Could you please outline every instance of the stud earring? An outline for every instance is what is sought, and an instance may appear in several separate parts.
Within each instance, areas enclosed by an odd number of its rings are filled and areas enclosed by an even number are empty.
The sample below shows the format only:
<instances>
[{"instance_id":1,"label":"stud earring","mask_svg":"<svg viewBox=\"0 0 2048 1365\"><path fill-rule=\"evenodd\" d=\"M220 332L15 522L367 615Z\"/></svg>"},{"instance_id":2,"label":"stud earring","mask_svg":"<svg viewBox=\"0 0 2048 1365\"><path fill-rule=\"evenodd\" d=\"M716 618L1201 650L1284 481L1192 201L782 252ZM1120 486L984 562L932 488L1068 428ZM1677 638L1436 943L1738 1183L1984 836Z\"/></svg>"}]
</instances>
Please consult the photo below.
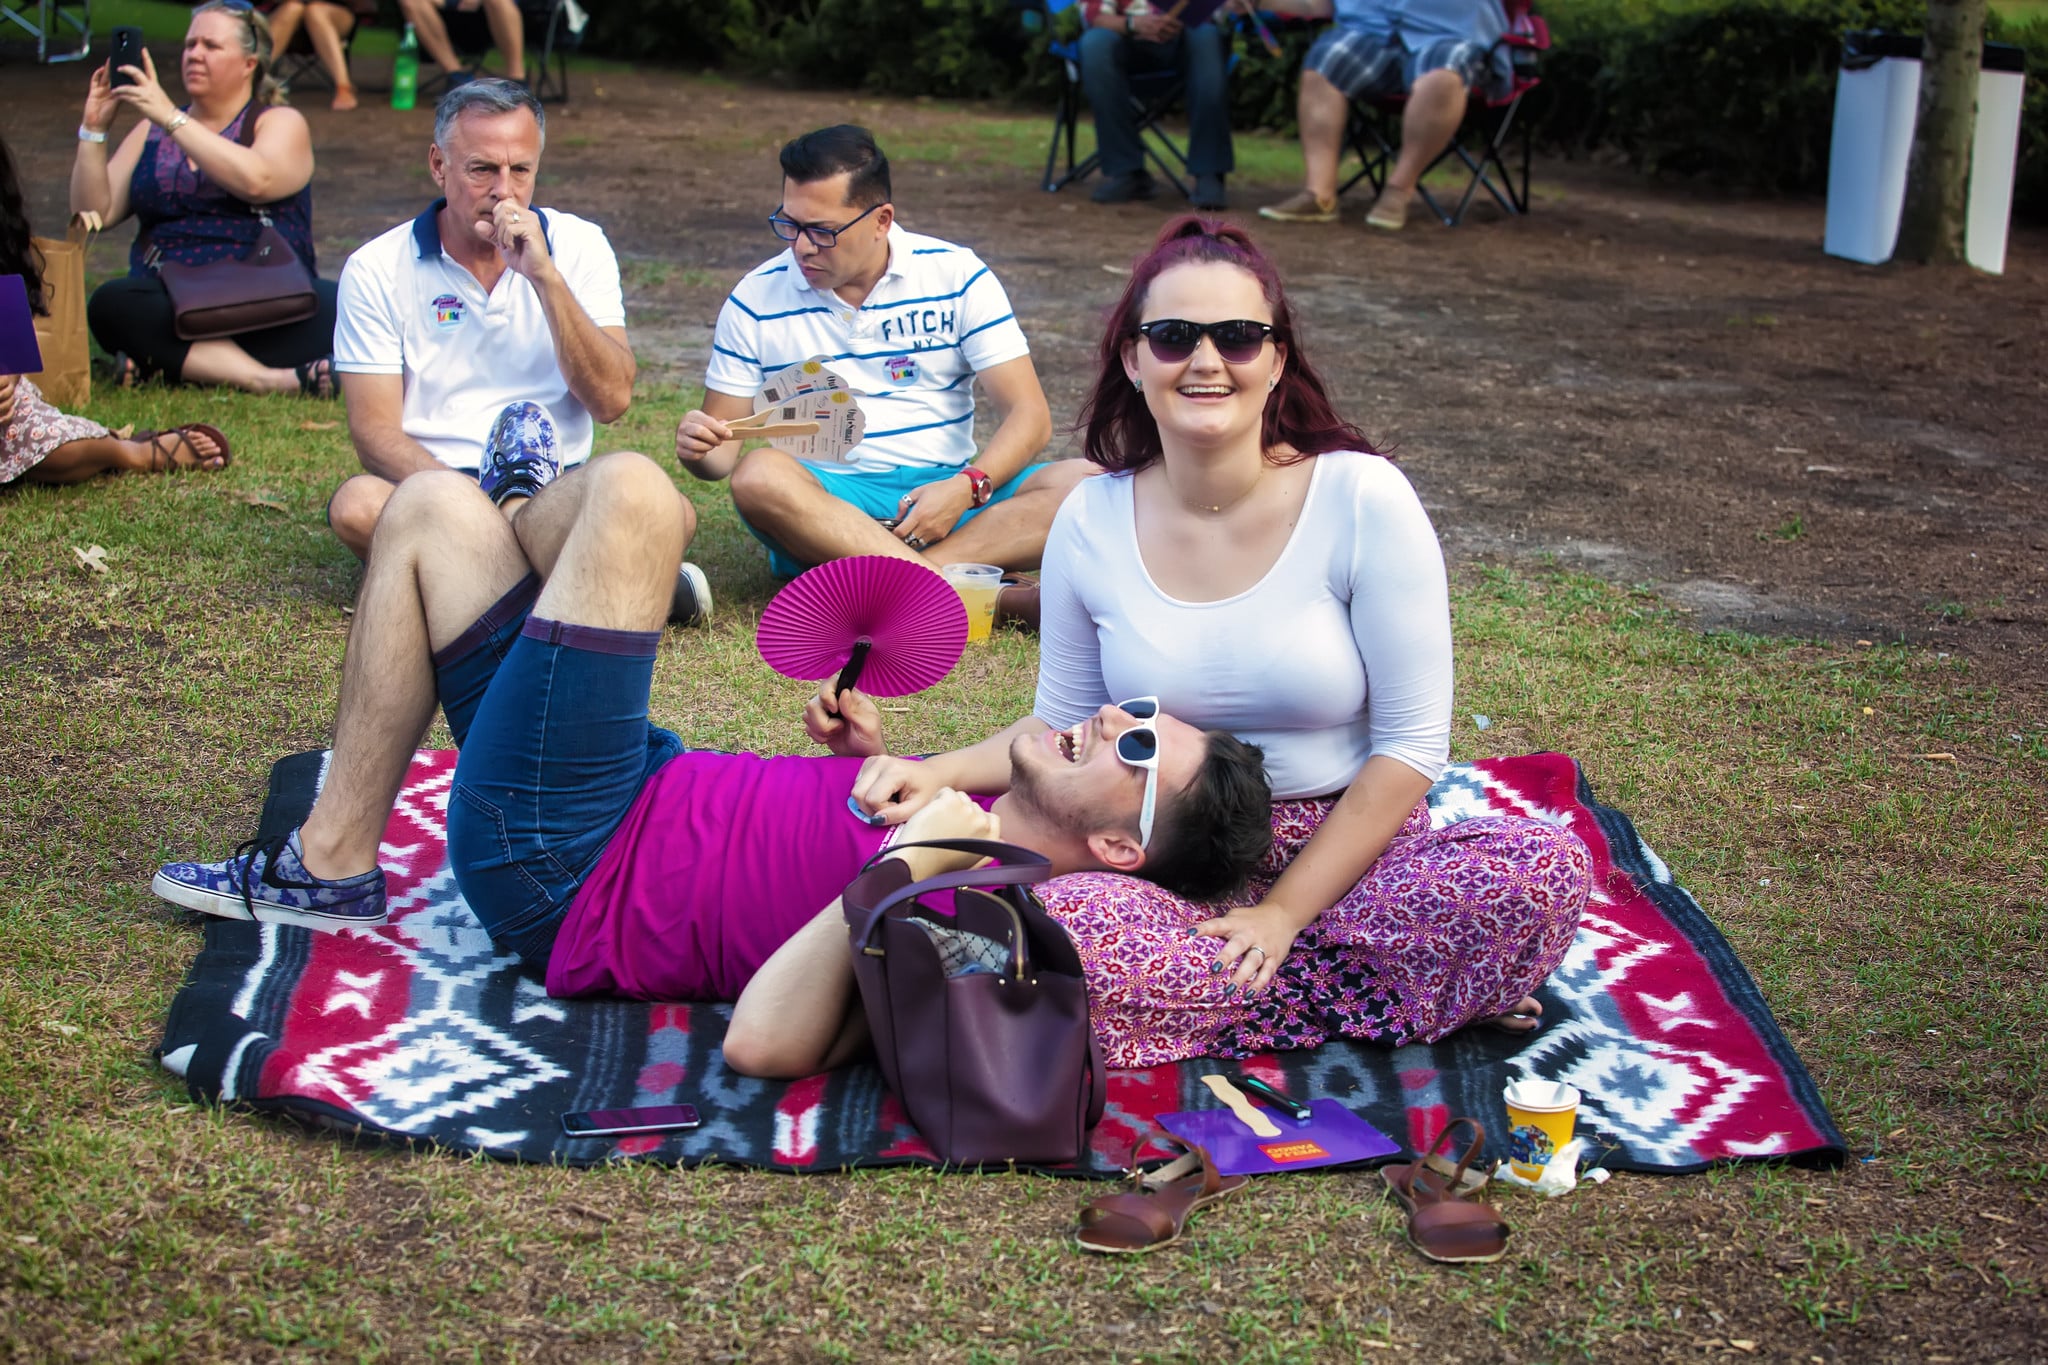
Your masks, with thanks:
<instances>
[{"instance_id":1,"label":"stud earring","mask_svg":"<svg viewBox=\"0 0 2048 1365\"><path fill-rule=\"evenodd\" d=\"M1131 380L1134 391L1142 392L1142 380L1139 378L1134 378Z\"/></svg>"}]
</instances>

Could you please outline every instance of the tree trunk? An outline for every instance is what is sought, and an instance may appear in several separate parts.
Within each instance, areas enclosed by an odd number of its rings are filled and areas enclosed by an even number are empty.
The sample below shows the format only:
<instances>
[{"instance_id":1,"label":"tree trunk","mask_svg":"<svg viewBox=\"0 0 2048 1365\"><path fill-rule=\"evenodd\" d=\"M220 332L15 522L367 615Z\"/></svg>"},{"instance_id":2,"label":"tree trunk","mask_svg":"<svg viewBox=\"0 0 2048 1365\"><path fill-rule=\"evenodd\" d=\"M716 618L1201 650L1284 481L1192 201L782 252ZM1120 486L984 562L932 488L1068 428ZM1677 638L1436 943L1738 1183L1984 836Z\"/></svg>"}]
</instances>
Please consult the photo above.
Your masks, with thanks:
<instances>
[{"instance_id":1,"label":"tree trunk","mask_svg":"<svg viewBox=\"0 0 2048 1365\"><path fill-rule=\"evenodd\" d=\"M1928 0L1917 130L1909 164L1907 188L1896 255L1905 259L1927 263L1962 263L1965 258L1966 205L1987 0Z\"/></svg>"}]
</instances>

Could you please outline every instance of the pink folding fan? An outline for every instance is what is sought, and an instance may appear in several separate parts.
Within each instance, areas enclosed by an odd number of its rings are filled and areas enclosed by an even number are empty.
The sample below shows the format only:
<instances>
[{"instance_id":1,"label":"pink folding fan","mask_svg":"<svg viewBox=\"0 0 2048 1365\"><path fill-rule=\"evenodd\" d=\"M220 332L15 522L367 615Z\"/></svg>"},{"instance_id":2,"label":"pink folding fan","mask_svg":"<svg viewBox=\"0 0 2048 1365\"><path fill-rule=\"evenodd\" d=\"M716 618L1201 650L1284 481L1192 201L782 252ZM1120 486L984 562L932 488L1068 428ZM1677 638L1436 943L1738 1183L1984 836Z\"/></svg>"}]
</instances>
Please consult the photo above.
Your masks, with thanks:
<instances>
[{"instance_id":1,"label":"pink folding fan","mask_svg":"<svg viewBox=\"0 0 2048 1365\"><path fill-rule=\"evenodd\" d=\"M963 653L969 624L960 596L940 574L916 562L887 556L858 556L821 564L798 576L778 592L761 615L756 644L763 661L784 676L811 681L839 671L835 692L856 685L873 696L902 696L928 688L944 678Z\"/></svg>"}]
</instances>

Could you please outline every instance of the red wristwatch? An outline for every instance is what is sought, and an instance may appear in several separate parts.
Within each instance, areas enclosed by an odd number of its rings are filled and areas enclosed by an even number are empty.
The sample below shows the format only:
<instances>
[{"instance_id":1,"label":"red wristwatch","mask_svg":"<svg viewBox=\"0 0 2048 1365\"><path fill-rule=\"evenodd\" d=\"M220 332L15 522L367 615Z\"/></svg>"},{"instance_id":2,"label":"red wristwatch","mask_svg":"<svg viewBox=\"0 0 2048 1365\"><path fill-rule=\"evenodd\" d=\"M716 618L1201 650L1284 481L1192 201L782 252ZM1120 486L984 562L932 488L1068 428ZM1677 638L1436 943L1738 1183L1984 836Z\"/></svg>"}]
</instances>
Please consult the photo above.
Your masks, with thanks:
<instances>
[{"instance_id":1,"label":"red wristwatch","mask_svg":"<svg viewBox=\"0 0 2048 1365\"><path fill-rule=\"evenodd\" d=\"M970 464L962 467L958 472L968 477L972 486L972 506L979 508L987 505L993 496L994 486L991 476L981 469Z\"/></svg>"}]
</instances>

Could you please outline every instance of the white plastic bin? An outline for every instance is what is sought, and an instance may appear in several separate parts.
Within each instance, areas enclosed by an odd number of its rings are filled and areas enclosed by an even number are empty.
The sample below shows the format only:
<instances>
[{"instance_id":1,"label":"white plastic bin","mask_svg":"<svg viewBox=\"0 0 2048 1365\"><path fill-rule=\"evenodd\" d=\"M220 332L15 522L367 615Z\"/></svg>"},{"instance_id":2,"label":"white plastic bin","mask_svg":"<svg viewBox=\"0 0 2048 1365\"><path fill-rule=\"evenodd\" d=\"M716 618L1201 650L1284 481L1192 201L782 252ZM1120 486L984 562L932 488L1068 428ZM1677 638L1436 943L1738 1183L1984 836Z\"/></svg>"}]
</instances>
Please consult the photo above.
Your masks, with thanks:
<instances>
[{"instance_id":1,"label":"white plastic bin","mask_svg":"<svg viewBox=\"0 0 2048 1365\"><path fill-rule=\"evenodd\" d=\"M1831 142L1824 250L1833 255L1873 265L1889 261L1896 245L1919 102L1922 41L1920 37L1871 31L1845 34ZM2002 273L2017 159L2024 80L2024 52L2016 46L1986 43L1982 60L1967 207L1965 253L1970 264L1989 273Z\"/></svg>"},{"instance_id":2,"label":"white plastic bin","mask_svg":"<svg viewBox=\"0 0 2048 1365\"><path fill-rule=\"evenodd\" d=\"M2015 45L1986 43L1980 78L1967 211L1965 250L1970 265L1995 275L2003 272L2018 153L2024 90L2025 51Z\"/></svg>"},{"instance_id":3,"label":"white plastic bin","mask_svg":"<svg viewBox=\"0 0 2048 1365\"><path fill-rule=\"evenodd\" d=\"M1831 142L1824 249L1829 254L1869 264L1889 261L1896 245L1919 97L1922 44L1920 37L1872 31L1845 34Z\"/></svg>"}]
</instances>

